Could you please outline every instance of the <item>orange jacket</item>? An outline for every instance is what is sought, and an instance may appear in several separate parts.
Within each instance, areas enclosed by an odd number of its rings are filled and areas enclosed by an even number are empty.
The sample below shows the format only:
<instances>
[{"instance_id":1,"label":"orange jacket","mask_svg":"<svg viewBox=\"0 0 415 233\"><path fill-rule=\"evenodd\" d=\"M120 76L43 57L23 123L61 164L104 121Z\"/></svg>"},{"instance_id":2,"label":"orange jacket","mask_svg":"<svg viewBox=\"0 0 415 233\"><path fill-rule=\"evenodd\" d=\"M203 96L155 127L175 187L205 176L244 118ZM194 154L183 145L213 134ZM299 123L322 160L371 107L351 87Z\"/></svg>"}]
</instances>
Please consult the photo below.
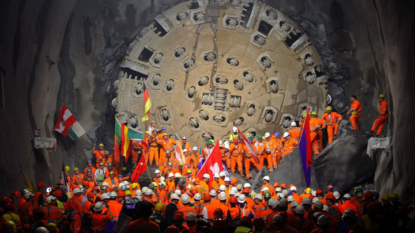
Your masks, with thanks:
<instances>
[{"instance_id":1,"label":"orange jacket","mask_svg":"<svg viewBox=\"0 0 415 233\"><path fill-rule=\"evenodd\" d=\"M35 193L33 199L33 207L35 208L43 205L45 203L39 203L39 199L42 195L43 197L43 201L45 201L45 196L41 191L40 193L39 191Z\"/></svg>"},{"instance_id":2,"label":"orange jacket","mask_svg":"<svg viewBox=\"0 0 415 233\"><path fill-rule=\"evenodd\" d=\"M383 100L380 106L380 110L378 111L380 111L380 115L386 116L387 118L388 114L388 105L386 101L384 100Z\"/></svg>"},{"instance_id":3,"label":"orange jacket","mask_svg":"<svg viewBox=\"0 0 415 233\"><path fill-rule=\"evenodd\" d=\"M291 138L292 139L290 139L284 143L283 152L284 150L284 155L286 155L292 152L295 146L296 147L298 145L297 141Z\"/></svg>"},{"instance_id":4,"label":"orange jacket","mask_svg":"<svg viewBox=\"0 0 415 233\"><path fill-rule=\"evenodd\" d=\"M81 205L82 199L80 197L74 196L68 200L67 203L66 209L69 210L73 211L73 212L81 214L83 212L82 203Z\"/></svg>"},{"instance_id":5,"label":"orange jacket","mask_svg":"<svg viewBox=\"0 0 415 233\"><path fill-rule=\"evenodd\" d=\"M166 141L164 138L160 140L157 140L157 143L161 145L163 150L166 151L166 150L170 150L171 152L175 151L173 149L173 145L176 144L176 140L175 140L171 138L168 138Z\"/></svg>"},{"instance_id":6,"label":"orange jacket","mask_svg":"<svg viewBox=\"0 0 415 233\"><path fill-rule=\"evenodd\" d=\"M325 113L324 115L323 113L322 119L325 121L327 125L333 125L340 122L342 120L342 116L339 114L335 112L331 112L331 114Z\"/></svg>"},{"instance_id":7,"label":"orange jacket","mask_svg":"<svg viewBox=\"0 0 415 233\"><path fill-rule=\"evenodd\" d=\"M58 221L59 220L63 218L63 213L61 209L56 206L48 205L46 206L43 207L44 214L45 212L44 219L47 220L49 222L55 223L55 225Z\"/></svg>"},{"instance_id":8,"label":"orange jacket","mask_svg":"<svg viewBox=\"0 0 415 233\"><path fill-rule=\"evenodd\" d=\"M188 205L183 205L180 209L179 207L179 211L183 212L184 216L185 219L187 215L191 213L196 214L196 210L195 208Z\"/></svg>"},{"instance_id":9,"label":"orange jacket","mask_svg":"<svg viewBox=\"0 0 415 233\"><path fill-rule=\"evenodd\" d=\"M230 148L230 152L229 150L231 157L236 157L240 156L241 158L243 151L243 149L242 144L238 143L239 144L231 143Z\"/></svg>"},{"instance_id":10,"label":"orange jacket","mask_svg":"<svg viewBox=\"0 0 415 233\"><path fill-rule=\"evenodd\" d=\"M254 206L255 212L255 216L258 217L262 216L262 213L266 211L269 208L261 202L262 203L258 203L260 204Z\"/></svg>"},{"instance_id":11,"label":"orange jacket","mask_svg":"<svg viewBox=\"0 0 415 233\"><path fill-rule=\"evenodd\" d=\"M183 148L183 142L182 140L178 141L175 140L176 143L177 141L177 145L175 142L176 145L182 149L182 151L185 149L187 149L189 155L191 152L191 147L189 143L187 141L186 143Z\"/></svg>"},{"instance_id":12,"label":"orange jacket","mask_svg":"<svg viewBox=\"0 0 415 233\"><path fill-rule=\"evenodd\" d=\"M119 186L119 182L118 177L115 177L113 178L114 184L112 182L110 177L109 177L105 179L104 182L108 182L109 186L109 188L114 189L112 188L117 187Z\"/></svg>"},{"instance_id":13,"label":"orange jacket","mask_svg":"<svg viewBox=\"0 0 415 233\"><path fill-rule=\"evenodd\" d=\"M105 150L99 151L101 150L95 150L95 149L94 147L92 154L95 155L96 159L96 163L98 164L103 161L102 160L102 159L104 155L106 152Z\"/></svg>"},{"instance_id":14,"label":"orange jacket","mask_svg":"<svg viewBox=\"0 0 415 233\"><path fill-rule=\"evenodd\" d=\"M105 231L105 227L107 222L111 221L111 217L109 215L100 213L95 213L93 214L92 225L94 230L101 232L101 231Z\"/></svg>"},{"instance_id":15,"label":"orange jacket","mask_svg":"<svg viewBox=\"0 0 415 233\"><path fill-rule=\"evenodd\" d=\"M116 177L118 177L118 170L114 168L110 168L112 169L107 169L105 172L105 177L108 178L109 177L109 173L110 171L114 171L115 178Z\"/></svg>"},{"instance_id":16,"label":"orange jacket","mask_svg":"<svg viewBox=\"0 0 415 233\"><path fill-rule=\"evenodd\" d=\"M92 213L91 208L91 207L93 204L92 202L88 201L87 201L83 204L84 212L85 213Z\"/></svg>"},{"instance_id":17,"label":"orange jacket","mask_svg":"<svg viewBox=\"0 0 415 233\"><path fill-rule=\"evenodd\" d=\"M94 175L96 170L97 169L93 166L89 167L88 165L84 170L84 174L87 174L87 170L90 169L91 169L92 175Z\"/></svg>"},{"instance_id":18,"label":"orange jacket","mask_svg":"<svg viewBox=\"0 0 415 233\"><path fill-rule=\"evenodd\" d=\"M74 175L72 178L73 183L78 183L78 185L81 184L84 179L84 174L80 173L78 175ZM94 175L93 173L92 175Z\"/></svg>"},{"instance_id":19,"label":"orange jacket","mask_svg":"<svg viewBox=\"0 0 415 233\"><path fill-rule=\"evenodd\" d=\"M290 136L291 134L292 139L295 139L293 140L298 141L301 135L301 129L297 127L292 127L289 131Z\"/></svg>"},{"instance_id":20,"label":"orange jacket","mask_svg":"<svg viewBox=\"0 0 415 233\"><path fill-rule=\"evenodd\" d=\"M121 204L117 201L113 200L109 200L111 201L108 201L109 211L112 215L112 219L116 221L118 221L118 219L122 209L122 204Z\"/></svg>"},{"instance_id":21,"label":"orange jacket","mask_svg":"<svg viewBox=\"0 0 415 233\"><path fill-rule=\"evenodd\" d=\"M355 100L351 105L351 107L352 111L356 111L357 113L361 113L361 105L359 101Z\"/></svg>"}]
</instances>

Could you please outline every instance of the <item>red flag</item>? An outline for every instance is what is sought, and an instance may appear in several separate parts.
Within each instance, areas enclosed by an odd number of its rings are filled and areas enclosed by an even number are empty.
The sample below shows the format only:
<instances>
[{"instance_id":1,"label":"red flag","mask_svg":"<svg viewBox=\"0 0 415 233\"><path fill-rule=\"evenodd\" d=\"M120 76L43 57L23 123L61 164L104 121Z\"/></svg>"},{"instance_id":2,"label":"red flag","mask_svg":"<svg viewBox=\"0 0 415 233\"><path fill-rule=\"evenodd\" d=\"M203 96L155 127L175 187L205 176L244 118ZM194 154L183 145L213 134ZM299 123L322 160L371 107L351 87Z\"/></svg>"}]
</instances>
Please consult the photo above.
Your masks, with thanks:
<instances>
[{"instance_id":1,"label":"red flag","mask_svg":"<svg viewBox=\"0 0 415 233\"><path fill-rule=\"evenodd\" d=\"M302 133L300 140L299 147L301 157L303 168L303 170L307 186L310 187L311 179L311 168L310 168L312 164L312 151L310 127L309 118L309 110L307 107L306 119L305 117Z\"/></svg>"},{"instance_id":2,"label":"red flag","mask_svg":"<svg viewBox=\"0 0 415 233\"><path fill-rule=\"evenodd\" d=\"M223 171L223 167L219 145L219 140L218 140L213 150L200 169L196 176L197 177L201 180L203 180L203 175L207 173L208 174L210 175L209 184L208 184L210 188L210 186L213 179L213 174L215 173L219 173Z\"/></svg>"},{"instance_id":3,"label":"red flag","mask_svg":"<svg viewBox=\"0 0 415 233\"><path fill-rule=\"evenodd\" d=\"M120 141L117 134L116 136L115 134L114 139L114 160L118 162L119 164L120 160L120 147L119 143Z\"/></svg>"},{"instance_id":4,"label":"red flag","mask_svg":"<svg viewBox=\"0 0 415 233\"><path fill-rule=\"evenodd\" d=\"M240 128L237 128L241 139L242 139L242 143L245 144L249 151L252 155L256 163L259 163L259 160L256 149L245 136L239 129Z\"/></svg>"},{"instance_id":5,"label":"red flag","mask_svg":"<svg viewBox=\"0 0 415 233\"><path fill-rule=\"evenodd\" d=\"M147 169L147 165L145 160L145 156L143 155L142 155L139 162L138 162L136 167L132 175L131 176L131 181L133 182L137 182L139 178L140 175L144 173Z\"/></svg>"},{"instance_id":6,"label":"red flag","mask_svg":"<svg viewBox=\"0 0 415 233\"><path fill-rule=\"evenodd\" d=\"M144 140L142 140L141 143L141 145L144 151L142 152L147 152L149 149L148 141Z\"/></svg>"},{"instance_id":7,"label":"red flag","mask_svg":"<svg viewBox=\"0 0 415 233\"><path fill-rule=\"evenodd\" d=\"M59 117L55 125L55 131L59 132L62 134L66 137L67 136L67 132L76 121L76 120L72 114L66 107L64 104L63 104Z\"/></svg>"}]
</instances>

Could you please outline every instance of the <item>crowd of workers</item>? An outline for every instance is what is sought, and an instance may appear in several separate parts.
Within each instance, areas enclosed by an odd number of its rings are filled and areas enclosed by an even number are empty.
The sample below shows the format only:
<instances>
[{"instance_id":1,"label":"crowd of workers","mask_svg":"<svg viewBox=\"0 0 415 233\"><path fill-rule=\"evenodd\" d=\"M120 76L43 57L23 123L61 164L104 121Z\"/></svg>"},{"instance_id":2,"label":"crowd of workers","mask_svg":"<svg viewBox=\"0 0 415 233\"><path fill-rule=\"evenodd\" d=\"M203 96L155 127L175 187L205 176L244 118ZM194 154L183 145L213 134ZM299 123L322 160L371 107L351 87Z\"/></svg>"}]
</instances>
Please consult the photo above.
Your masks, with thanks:
<instances>
[{"instance_id":1,"label":"crowd of workers","mask_svg":"<svg viewBox=\"0 0 415 233\"><path fill-rule=\"evenodd\" d=\"M14 191L10 197L0 197L0 232L139 232L229 232L331 232L380 232L398 229L402 232L414 231L415 205L401 206L398 194L384 195L380 198L377 192L358 188L342 196L329 185L326 192L309 188L300 193L293 184L287 185L276 182L271 185L269 176L262 177L264 184L259 192L252 191L250 183L241 184L236 178L227 177L225 171L215 175L203 174L203 181L196 177L200 164L204 162L213 150L214 144L213 140L207 140L205 148L191 147L185 137L175 140L169 137L164 126L160 130L156 129L153 121L143 140L150 147L146 148L134 141L131 153L132 168L128 168L118 163L102 145L92 151L95 163L91 159L82 171L75 167L72 176L70 167L65 166L65 176L56 186L46 189L44 182L38 182L36 193L32 190ZM228 140L219 144L223 163L227 167L231 174L237 171L247 179L251 178L250 172L252 163L259 171L265 165L270 172L276 169L281 159L293 151L298 144L302 130L293 121L291 129L280 137L280 133L259 135L247 135L248 139L256 149L259 163L255 162L246 144L242 142L238 131L235 127ZM313 111L309 120L311 133L312 151L317 155L323 148L321 129L327 128L329 145L336 137L342 116L334 111L329 105L321 119ZM142 188L138 182L130 183L131 169L135 167L141 156L145 156L146 163L157 166L151 184ZM387 103L381 94L380 117L374 122L372 130L376 135L380 134L387 118ZM353 130L358 132L358 120L360 116L361 107L355 96L351 96L352 104L349 112ZM174 153L176 145L181 148L186 161L179 162ZM304 125L304 118L298 125Z\"/></svg>"}]
</instances>

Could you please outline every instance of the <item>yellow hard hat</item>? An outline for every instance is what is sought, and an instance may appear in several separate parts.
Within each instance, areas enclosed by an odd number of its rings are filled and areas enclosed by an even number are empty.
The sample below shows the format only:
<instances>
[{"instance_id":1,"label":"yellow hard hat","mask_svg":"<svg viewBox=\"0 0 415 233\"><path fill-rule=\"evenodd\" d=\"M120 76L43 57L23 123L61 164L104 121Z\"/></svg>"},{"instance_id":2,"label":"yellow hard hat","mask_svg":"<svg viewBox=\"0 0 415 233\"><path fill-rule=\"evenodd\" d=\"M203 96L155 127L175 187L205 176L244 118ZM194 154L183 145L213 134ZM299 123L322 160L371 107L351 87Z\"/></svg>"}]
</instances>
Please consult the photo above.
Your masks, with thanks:
<instances>
[{"instance_id":1,"label":"yellow hard hat","mask_svg":"<svg viewBox=\"0 0 415 233\"><path fill-rule=\"evenodd\" d=\"M306 118L306 113L304 113L302 117L305 118Z\"/></svg>"},{"instance_id":2,"label":"yellow hard hat","mask_svg":"<svg viewBox=\"0 0 415 233\"><path fill-rule=\"evenodd\" d=\"M189 168L187 171L187 174L190 174L191 172L191 170Z\"/></svg>"},{"instance_id":3,"label":"yellow hard hat","mask_svg":"<svg viewBox=\"0 0 415 233\"><path fill-rule=\"evenodd\" d=\"M115 174L114 171L110 171L109 173L110 175Z\"/></svg>"},{"instance_id":4,"label":"yellow hard hat","mask_svg":"<svg viewBox=\"0 0 415 233\"><path fill-rule=\"evenodd\" d=\"M16 226L15 222L14 222L10 220L5 222L3 222L5 223L1 224L1 227L2 231L0 232L16 232Z\"/></svg>"},{"instance_id":5,"label":"yellow hard hat","mask_svg":"<svg viewBox=\"0 0 415 233\"><path fill-rule=\"evenodd\" d=\"M125 195L131 195L131 191L129 190L125 190Z\"/></svg>"},{"instance_id":6,"label":"yellow hard hat","mask_svg":"<svg viewBox=\"0 0 415 233\"><path fill-rule=\"evenodd\" d=\"M156 211L163 212L164 210L164 205L161 203L157 203L155 207Z\"/></svg>"},{"instance_id":7,"label":"yellow hard hat","mask_svg":"<svg viewBox=\"0 0 415 233\"><path fill-rule=\"evenodd\" d=\"M102 143L100 143L99 146L101 147L102 146L103 148L104 144Z\"/></svg>"},{"instance_id":8,"label":"yellow hard hat","mask_svg":"<svg viewBox=\"0 0 415 233\"><path fill-rule=\"evenodd\" d=\"M122 170L125 171L127 170L127 167L123 167Z\"/></svg>"},{"instance_id":9,"label":"yellow hard hat","mask_svg":"<svg viewBox=\"0 0 415 233\"><path fill-rule=\"evenodd\" d=\"M390 199L390 198L387 194L383 194L385 195L382 195L381 199L384 200L389 201Z\"/></svg>"},{"instance_id":10,"label":"yellow hard hat","mask_svg":"<svg viewBox=\"0 0 415 233\"><path fill-rule=\"evenodd\" d=\"M132 183L132 189L135 189L138 185L138 183Z\"/></svg>"},{"instance_id":11,"label":"yellow hard hat","mask_svg":"<svg viewBox=\"0 0 415 233\"><path fill-rule=\"evenodd\" d=\"M396 193L391 193L390 196L390 198L398 198L399 200L399 195Z\"/></svg>"},{"instance_id":12,"label":"yellow hard hat","mask_svg":"<svg viewBox=\"0 0 415 233\"><path fill-rule=\"evenodd\" d=\"M77 168L76 166L74 169L75 172L75 170L79 170L78 166Z\"/></svg>"},{"instance_id":13,"label":"yellow hard hat","mask_svg":"<svg viewBox=\"0 0 415 233\"><path fill-rule=\"evenodd\" d=\"M183 163L181 162L179 162L179 166L183 166Z\"/></svg>"},{"instance_id":14,"label":"yellow hard hat","mask_svg":"<svg viewBox=\"0 0 415 233\"><path fill-rule=\"evenodd\" d=\"M70 167L69 166L65 166L65 171L69 172L70 171Z\"/></svg>"},{"instance_id":15,"label":"yellow hard hat","mask_svg":"<svg viewBox=\"0 0 415 233\"><path fill-rule=\"evenodd\" d=\"M150 132L149 131L145 131L146 134L150 134Z\"/></svg>"},{"instance_id":16,"label":"yellow hard hat","mask_svg":"<svg viewBox=\"0 0 415 233\"><path fill-rule=\"evenodd\" d=\"M384 94L380 94L379 97L381 98L385 98L385 95Z\"/></svg>"},{"instance_id":17,"label":"yellow hard hat","mask_svg":"<svg viewBox=\"0 0 415 233\"><path fill-rule=\"evenodd\" d=\"M314 111L310 114L313 115L317 115L317 112Z\"/></svg>"},{"instance_id":18,"label":"yellow hard hat","mask_svg":"<svg viewBox=\"0 0 415 233\"><path fill-rule=\"evenodd\" d=\"M326 109L326 111L332 111L332 107L330 106L329 105Z\"/></svg>"},{"instance_id":19,"label":"yellow hard hat","mask_svg":"<svg viewBox=\"0 0 415 233\"><path fill-rule=\"evenodd\" d=\"M50 232L57 232L58 230L57 226L53 223L50 223L46 224L45 228Z\"/></svg>"},{"instance_id":20,"label":"yellow hard hat","mask_svg":"<svg viewBox=\"0 0 415 233\"><path fill-rule=\"evenodd\" d=\"M308 187L305 191L308 195L309 194L311 190L312 189Z\"/></svg>"},{"instance_id":21,"label":"yellow hard hat","mask_svg":"<svg viewBox=\"0 0 415 233\"><path fill-rule=\"evenodd\" d=\"M163 136L168 136L168 134L167 133L163 133Z\"/></svg>"},{"instance_id":22,"label":"yellow hard hat","mask_svg":"<svg viewBox=\"0 0 415 233\"><path fill-rule=\"evenodd\" d=\"M352 114L353 115L357 115L357 111L352 111L351 115Z\"/></svg>"},{"instance_id":23,"label":"yellow hard hat","mask_svg":"<svg viewBox=\"0 0 415 233\"><path fill-rule=\"evenodd\" d=\"M155 182L152 182L152 184L156 187L159 185Z\"/></svg>"}]
</instances>

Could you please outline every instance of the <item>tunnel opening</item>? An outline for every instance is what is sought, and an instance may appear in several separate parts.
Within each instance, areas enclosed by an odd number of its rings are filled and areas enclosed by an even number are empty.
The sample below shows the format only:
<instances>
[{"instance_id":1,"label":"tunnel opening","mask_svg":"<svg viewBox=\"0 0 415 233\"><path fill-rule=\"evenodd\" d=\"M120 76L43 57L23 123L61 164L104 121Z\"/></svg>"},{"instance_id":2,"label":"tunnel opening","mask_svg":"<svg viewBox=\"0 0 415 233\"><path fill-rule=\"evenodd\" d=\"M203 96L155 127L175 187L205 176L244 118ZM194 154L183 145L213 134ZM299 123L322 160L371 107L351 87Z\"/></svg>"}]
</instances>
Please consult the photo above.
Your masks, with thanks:
<instances>
[{"instance_id":1,"label":"tunnel opening","mask_svg":"<svg viewBox=\"0 0 415 233\"><path fill-rule=\"evenodd\" d=\"M273 28L274 27L270 24L264 21L261 21L258 28L258 31L267 36L268 36L270 32Z\"/></svg>"},{"instance_id":2,"label":"tunnel opening","mask_svg":"<svg viewBox=\"0 0 415 233\"><path fill-rule=\"evenodd\" d=\"M149 62L150 58L153 56L154 52L150 50L145 47L144 47L140 54L139 53L138 60L145 62Z\"/></svg>"}]
</instances>

